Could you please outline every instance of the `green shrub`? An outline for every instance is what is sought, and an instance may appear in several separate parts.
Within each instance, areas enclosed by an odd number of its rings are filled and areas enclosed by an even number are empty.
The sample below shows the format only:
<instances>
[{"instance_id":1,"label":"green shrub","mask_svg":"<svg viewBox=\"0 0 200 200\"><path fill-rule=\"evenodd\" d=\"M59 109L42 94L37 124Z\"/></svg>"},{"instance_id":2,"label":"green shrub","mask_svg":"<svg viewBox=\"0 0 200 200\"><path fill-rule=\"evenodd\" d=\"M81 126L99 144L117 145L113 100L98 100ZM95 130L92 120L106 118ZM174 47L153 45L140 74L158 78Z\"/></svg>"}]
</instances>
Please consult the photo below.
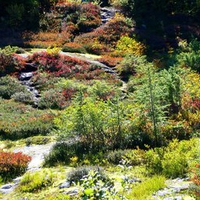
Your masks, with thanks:
<instances>
[{"instance_id":1,"label":"green shrub","mask_svg":"<svg viewBox=\"0 0 200 200\"><path fill-rule=\"evenodd\" d=\"M108 177L102 176L102 174L97 170L90 170L88 174L83 177L80 182L80 183L82 187L82 192L81 197L84 199L99 199L106 200L113 199L116 193L114 188L114 184Z\"/></svg>"},{"instance_id":2,"label":"green shrub","mask_svg":"<svg viewBox=\"0 0 200 200\"><path fill-rule=\"evenodd\" d=\"M73 106L72 104L68 107L65 110L59 117L55 119L55 123L59 130L59 134L63 134L66 137L78 137L88 148L88 150L95 152L107 149L111 149L115 147L124 145L123 138L125 135L126 128L124 123L121 122L126 119L122 118L125 117L123 112L124 108L122 103L117 99L110 101L105 102L96 98L84 98L82 93L80 92L74 101Z\"/></svg>"},{"instance_id":3,"label":"green shrub","mask_svg":"<svg viewBox=\"0 0 200 200\"><path fill-rule=\"evenodd\" d=\"M41 145L49 143L52 141L52 137L50 136L33 136L35 137L26 138L25 142L26 144L26 146L33 145L34 144Z\"/></svg>"},{"instance_id":4,"label":"green shrub","mask_svg":"<svg viewBox=\"0 0 200 200\"><path fill-rule=\"evenodd\" d=\"M42 189L52 185L53 183L53 175L51 171L47 170L40 170L42 171L33 172L29 172L25 174L20 182L19 189L22 192L37 192Z\"/></svg>"},{"instance_id":5,"label":"green shrub","mask_svg":"<svg viewBox=\"0 0 200 200\"><path fill-rule=\"evenodd\" d=\"M86 150L85 144L80 141L76 140L71 140L73 141L63 142L59 142L54 145L51 151L48 156L45 157L45 166L53 166L59 164L70 164L71 160L74 156L78 156L79 159L82 159L84 155L88 150Z\"/></svg>"},{"instance_id":6,"label":"green shrub","mask_svg":"<svg viewBox=\"0 0 200 200\"><path fill-rule=\"evenodd\" d=\"M5 77L0 77L0 96L6 99L10 99L12 95L14 95L16 93L26 92L26 90L25 86L21 85L19 81L17 79L10 76L3 76Z\"/></svg>"},{"instance_id":7,"label":"green shrub","mask_svg":"<svg viewBox=\"0 0 200 200\"><path fill-rule=\"evenodd\" d=\"M88 87L87 91L90 97L91 96L95 96L100 99L105 100L107 100L113 97L115 94L119 93L119 91L111 85L106 82L107 81L101 80L102 81L98 80L94 80L90 87Z\"/></svg>"},{"instance_id":8,"label":"green shrub","mask_svg":"<svg viewBox=\"0 0 200 200\"><path fill-rule=\"evenodd\" d=\"M20 152L18 153L6 152L0 151L0 175L5 181L15 177L23 173L24 173L28 166L28 162L30 162L31 158L30 156L25 155Z\"/></svg>"},{"instance_id":9,"label":"green shrub","mask_svg":"<svg viewBox=\"0 0 200 200\"><path fill-rule=\"evenodd\" d=\"M30 106L19 103L9 100L2 100L0 106L0 110L1 114L0 117L0 136L5 139L11 139L15 140L17 139L24 138L36 135L45 135L51 131L53 129L54 125L52 122L54 115L48 111L47 110L43 111L39 110L36 110Z\"/></svg>"},{"instance_id":10,"label":"green shrub","mask_svg":"<svg viewBox=\"0 0 200 200\"><path fill-rule=\"evenodd\" d=\"M100 175L101 173L102 179L106 180L106 177L102 169L98 167L94 166L82 166L84 167L79 167L72 171L67 175L67 181L69 181L71 185L72 184L76 184L81 181L84 177L88 175L91 170L99 171L98 172Z\"/></svg>"},{"instance_id":11,"label":"green shrub","mask_svg":"<svg viewBox=\"0 0 200 200\"><path fill-rule=\"evenodd\" d=\"M130 76L136 73L136 67L141 66L139 65L144 65L146 63L146 59L145 56L131 55L126 55L124 59L120 64L116 66L116 67L120 74L123 78L128 79L129 77ZM128 88L130 91L130 84L129 82Z\"/></svg>"},{"instance_id":12,"label":"green shrub","mask_svg":"<svg viewBox=\"0 0 200 200\"><path fill-rule=\"evenodd\" d=\"M39 99L38 106L39 108L44 109L48 108L55 109L61 109L65 108L67 104L66 100L61 91L52 89L49 89L51 90L45 91L45 92L41 94L41 98Z\"/></svg>"},{"instance_id":13,"label":"green shrub","mask_svg":"<svg viewBox=\"0 0 200 200\"><path fill-rule=\"evenodd\" d=\"M28 91L24 91L26 92L17 92L12 95L11 98L13 98L15 101L29 104L33 104L34 102L34 97L32 93Z\"/></svg>"},{"instance_id":14,"label":"green shrub","mask_svg":"<svg viewBox=\"0 0 200 200\"><path fill-rule=\"evenodd\" d=\"M0 47L0 53L2 53L6 55L11 55L11 54L19 52L20 48L16 46L12 46L8 45L9 46L5 46L2 50Z\"/></svg>"},{"instance_id":15,"label":"green shrub","mask_svg":"<svg viewBox=\"0 0 200 200\"><path fill-rule=\"evenodd\" d=\"M198 146L198 141L194 139L192 139L188 141L182 141L178 142L178 140L172 140L167 147L157 148L150 150L146 152L147 170L152 173L157 174L162 174L167 177L172 178L180 177L184 177L188 171L189 167L195 163L195 159L197 158L198 154L197 148Z\"/></svg>"},{"instance_id":16,"label":"green shrub","mask_svg":"<svg viewBox=\"0 0 200 200\"><path fill-rule=\"evenodd\" d=\"M138 149L134 150L123 150L119 149L119 150L112 151L108 153L107 158L109 163L112 163L117 165L121 163L124 159L128 165L136 165L143 164L145 161L145 151L143 150Z\"/></svg>"},{"instance_id":17,"label":"green shrub","mask_svg":"<svg viewBox=\"0 0 200 200\"><path fill-rule=\"evenodd\" d=\"M118 41L116 47L116 51L114 52L122 56L129 55L135 55L140 56L144 53L145 47L142 43L137 41L133 38L131 38L127 36L122 36Z\"/></svg>"},{"instance_id":18,"label":"green shrub","mask_svg":"<svg viewBox=\"0 0 200 200\"><path fill-rule=\"evenodd\" d=\"M73 52L82 53L86 53L86 51L83 46L77 43L66 43L62 49L63 52Z\"/></svg>"},{"instance_id":19,"label":"green shrub","mask_svg":"<svg viewBox=\"0 0 200 200\"><path fill-rule=\"evenodd\" d=\"M189 67L193 70L197 70L195 71L200 72L200 68L198 63L200 62L200 55L199 57L200 49L200 43L197 39L193 39L190 43L188 43L184 40L180 42L179 43L180 48L179 51L181 52L177 53L176 58L179 64L184 66Z\"/></svg>"}]
</instances>

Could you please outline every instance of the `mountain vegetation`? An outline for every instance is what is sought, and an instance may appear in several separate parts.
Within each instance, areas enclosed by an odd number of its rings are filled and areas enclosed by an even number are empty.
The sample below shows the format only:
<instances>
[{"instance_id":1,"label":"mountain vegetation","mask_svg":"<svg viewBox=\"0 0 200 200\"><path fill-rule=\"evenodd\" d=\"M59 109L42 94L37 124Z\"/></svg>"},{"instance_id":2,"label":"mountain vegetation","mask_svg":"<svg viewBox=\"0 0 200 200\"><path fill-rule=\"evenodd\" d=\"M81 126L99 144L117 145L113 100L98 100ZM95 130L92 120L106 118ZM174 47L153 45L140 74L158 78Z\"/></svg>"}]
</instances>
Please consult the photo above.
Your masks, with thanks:
<instances>
[{"instance_id":1,"label":"mountain vegetation","mask_svg":"<svg viewBox=\"0 0 200 200\"><path fill-rule=\"evenodd\" d=\"M200 26L198 18L200 11L200 2L196 0L179 0L175 1L167 0L113 0L109 1L41 0L0 0L0 140L0 198L5 199L17 200L21 199L40 200L51 199L114 200L189 199L200 199L200 73L200 45L199 36ZM45 147L46 144L52 144L52 149L44 156L42 166L36 170L29 165L34 159L32 152L28 152L29 147ZM176 188L171 192L160 196L158 191L162 191L169 187L168 181L183 181L188 184L184 189ZM13 190L3 190L18 177L20 179L14 186Z\"/></svg>"}]
</instances>

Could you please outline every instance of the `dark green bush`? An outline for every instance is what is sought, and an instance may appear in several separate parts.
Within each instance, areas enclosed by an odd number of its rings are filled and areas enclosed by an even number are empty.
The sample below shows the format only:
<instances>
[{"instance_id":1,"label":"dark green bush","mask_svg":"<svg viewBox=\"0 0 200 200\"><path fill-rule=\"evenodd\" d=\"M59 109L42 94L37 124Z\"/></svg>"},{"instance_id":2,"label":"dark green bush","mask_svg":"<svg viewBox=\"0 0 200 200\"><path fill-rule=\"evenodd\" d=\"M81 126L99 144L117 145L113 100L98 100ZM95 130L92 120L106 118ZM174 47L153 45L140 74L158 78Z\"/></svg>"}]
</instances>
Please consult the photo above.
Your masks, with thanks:
<instances>
[{"instance_id":1,"label":"dark green bush","mask_svg":"<svg viewBox=\"0 0 200 200\"><path fill-rule=\"evenodd\" d=\"M67 181L71 182L70 183L70 184L74 183L76 184L81 181L81 180L84 176L88 175L91 170L95 170L99 172L98 173L101 175L102 179L102 180L106 180L107 177L106 176L103 171L103 169L95 166L82 166L84 167L79 167L72 171L67 175Z\"/></svg>"},{"instance_id":2,"label":"dark green bush","mask_svg":"<svg viewBox=\"0 0 200 200\"><path fill-rule=\"evenodd\" d=\"M33 104L34 102L34 97L32 93L28 91L23 91L25 92L17 92L10 97L13 98L15 101L29 104Z\"/></svg>"},{"instance_id":3,"label":"dark green bush","mask_svg":"<svg viewBox=\"0 0 200 200\"><path fill-rule=\"evenodd\" d=\"M26 90L25 86L21 85L19 81L17 79L10 76L3 76L5 77L0 77L0 96L6 99L10 99L12 95L14 95L15 93L19 93L23 92L22 93L26 92Z\"/></svg>"},{"instance_id":4,"label":"dark green bush","mask_svg":"<svg viewBox=\"0 0 200 200\"><path fill-rule=\"evenodd\" d=\"M52 166L56 165L60 163L64 164L68 164L72 161L70 159L75 156L76 156L81 159L85 155L83 154L89 151L87 150L82 142L77 140L71 140L73 141L63 142L57 142L54 146L52 150L49 155L45 157L45 166Z\"/></svg>"}]
</instances>

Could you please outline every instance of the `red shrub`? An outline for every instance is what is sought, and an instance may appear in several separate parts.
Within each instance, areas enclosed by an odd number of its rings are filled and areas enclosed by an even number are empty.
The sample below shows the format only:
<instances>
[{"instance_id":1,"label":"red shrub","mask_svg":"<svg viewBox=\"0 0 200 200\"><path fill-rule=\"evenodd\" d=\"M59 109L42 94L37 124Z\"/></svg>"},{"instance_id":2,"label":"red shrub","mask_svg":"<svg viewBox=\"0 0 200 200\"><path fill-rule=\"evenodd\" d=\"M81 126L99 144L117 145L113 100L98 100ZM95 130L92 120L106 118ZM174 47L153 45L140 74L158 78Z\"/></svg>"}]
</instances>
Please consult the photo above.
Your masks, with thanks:
<instances>
[{"instance_id":1,"label":"red shrub","mask_svg":"<svg viewBox=\"0 0 200 200\"><path fill-rule=\"evenodd\" d=\"M52 73L56 76L67 77L74 77L75 73L81 73L86 72L91 70L91 67L89 63L85 61L80 60L80 59L68 56L62 55L57 55L49 54L46 52L42 52L33 54L31 59L39 68L49 73Z\"/></svg>"},{"instance_id":2,"label":"red shrub","mask_svg":"<svg viewBox=\"0 0 200 200\"><path fill-rule=\"evenodd\" d=\"M6 180L10 178L12 178L20 174L24 173L28 165L28 161L29 163L31 161L31 157L23 154L20 152L16 153L8 152L0 152L0 176L2 176L2 178Z\"/></svg>"},{"instance_id":3,"label":"red shrub","mask_svg":"<svg viewBox=\"0 0 200 200\"><path fill-rule=\"evenodd\" d=\"M9 74L17 72L23 68L25 63L25 59L22 57L16 54L8 54L0 53L0 74Z\"/></svg>"}]
</instances>

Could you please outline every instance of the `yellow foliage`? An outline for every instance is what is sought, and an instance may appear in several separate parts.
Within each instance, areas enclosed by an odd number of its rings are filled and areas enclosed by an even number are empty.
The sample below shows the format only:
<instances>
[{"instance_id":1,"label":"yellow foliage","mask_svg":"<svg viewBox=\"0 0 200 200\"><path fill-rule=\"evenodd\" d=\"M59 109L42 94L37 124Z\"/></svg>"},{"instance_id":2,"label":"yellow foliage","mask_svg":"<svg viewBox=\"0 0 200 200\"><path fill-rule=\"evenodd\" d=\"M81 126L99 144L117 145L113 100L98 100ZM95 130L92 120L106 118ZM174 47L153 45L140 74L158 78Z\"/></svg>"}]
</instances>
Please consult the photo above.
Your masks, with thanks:
<instances>
[{"instance_id":1,"label":"yellow foliage","mask_svg":"<svg viewBox=\"0 0 200 200\"><path fill-rule=\"evenodd\" d=\"M61 48L56 47L50 48L52 47L48 47L46 51L47 51L48 54L57 55L58 55L61 49Z\"/></svg>"},{"instance_id":2,"label":"yellow foliage","mask_svg":"<svg viewBox=\"0 0 200 200\"><path fill-rule=\"evenodd\" d=\"M187 73L183 78L183 85L182 83L183 91L184 93L192 95L190 96L192 97L200 97L200 89L199 91L200 85L200 74L198 74L194 72L190 71L192 72Z\"/></svg>"},{"instance_id":3,"label":"yellow foliage","mask_svg":"<svg viewBox=\"0 0 200 200\"><path fill-rule=\"evenodd\" d=\"M142 55L143 54L145 50L145 45L140 42L139 42L134 39L127 36L122 36L118 42L117 41L116 49L116 53L124 56L128 54L138 55Z\"/></svg>"}]
</instances>

